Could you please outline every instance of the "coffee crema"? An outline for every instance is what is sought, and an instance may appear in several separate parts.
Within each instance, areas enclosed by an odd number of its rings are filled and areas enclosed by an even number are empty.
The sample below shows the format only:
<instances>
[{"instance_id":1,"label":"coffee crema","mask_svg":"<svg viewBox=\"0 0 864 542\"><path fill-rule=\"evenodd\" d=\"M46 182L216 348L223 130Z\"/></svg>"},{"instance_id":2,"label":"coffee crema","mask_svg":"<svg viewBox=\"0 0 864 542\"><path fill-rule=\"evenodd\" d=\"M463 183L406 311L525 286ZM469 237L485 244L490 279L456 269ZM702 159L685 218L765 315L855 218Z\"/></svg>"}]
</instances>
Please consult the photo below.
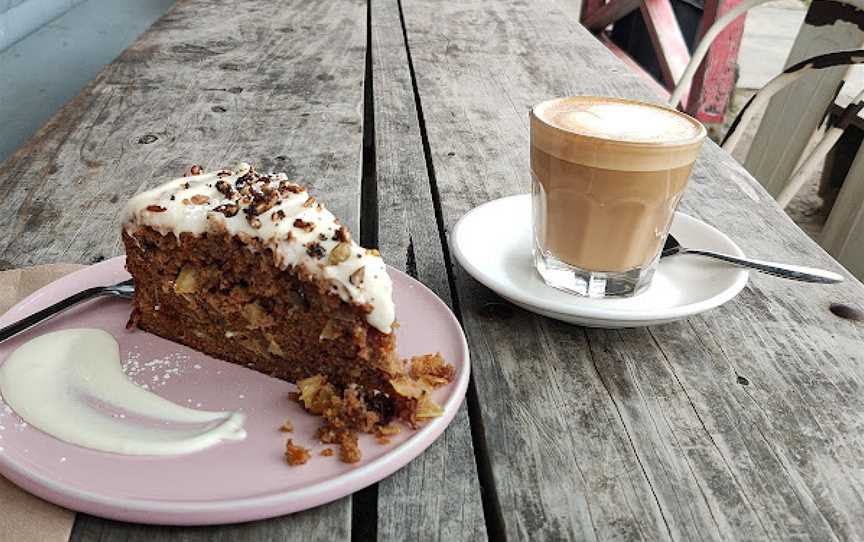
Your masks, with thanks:
<instances>
[{"instance_id":1,"label":"coffee crema","mask_svg":"<svg viewBox=\"0 0 864 542\"><path fill-rule=\"evenodd\" d=\"M650 266L658 254L706 133L705 129L698 121L676 111L659 106L614 98L572 97L543 102L531 111L531 165L533 181L535 248L573 267L590 272L623 272Z\"/></svg>"}]
</instances>

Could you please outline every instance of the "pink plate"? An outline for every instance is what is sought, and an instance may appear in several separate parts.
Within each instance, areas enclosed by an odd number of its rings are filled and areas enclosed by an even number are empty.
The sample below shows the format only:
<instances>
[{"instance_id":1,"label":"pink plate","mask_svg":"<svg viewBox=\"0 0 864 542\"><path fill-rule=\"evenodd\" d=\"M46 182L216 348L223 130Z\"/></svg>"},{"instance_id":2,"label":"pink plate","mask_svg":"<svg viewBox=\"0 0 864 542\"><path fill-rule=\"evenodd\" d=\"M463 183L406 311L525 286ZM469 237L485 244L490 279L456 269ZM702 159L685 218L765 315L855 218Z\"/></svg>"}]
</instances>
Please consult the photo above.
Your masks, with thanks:
<instances>
[{"instance_id":1,"label":"pink plate","mask_svg":"<svg viewBox=\"0 0 864 542\"><path fill-rule=\"evenodd\" d=\"M211 357L144 332L124 329L129 313L129 301L114 299L96 300L69 311L27 333L0 345L0 359L4 359L18 346L35 335L61 329L87 327L103 329L117 338L126 372L134 381L177 403L212 410L241 410L247 414L245 441L224 443L202 452L170 457L126 456L94 451L65 443L25 424L6 405L0 412L0 473L21 487L46 500L74 510L108 518L141 523L192 525L231 523L272 517L292 513L333 501L387 477L423 452L444 430L455 415L465 395L470 372L468 349L460 326L448 307L421 283L391 268L399 327L396 332L400 357L439 351L458 369L455 382L436 391L435 396L445 413L414 432L406 428L387 445L379 445L369 434L360 437L363 460L355 465L343 464L336 456L324 457L319 454L326 446L317 443L312 436L320 422L287 398L295 386ZM0 318L1 327L87 287L112 284L128 278L122 257L105 261L62 278L31 295ZM293 441L312 449L312 459L304 466L288 467L283 458L286 435L277 430L287 418L294 423Z\"/></svg>"}]
</instances>

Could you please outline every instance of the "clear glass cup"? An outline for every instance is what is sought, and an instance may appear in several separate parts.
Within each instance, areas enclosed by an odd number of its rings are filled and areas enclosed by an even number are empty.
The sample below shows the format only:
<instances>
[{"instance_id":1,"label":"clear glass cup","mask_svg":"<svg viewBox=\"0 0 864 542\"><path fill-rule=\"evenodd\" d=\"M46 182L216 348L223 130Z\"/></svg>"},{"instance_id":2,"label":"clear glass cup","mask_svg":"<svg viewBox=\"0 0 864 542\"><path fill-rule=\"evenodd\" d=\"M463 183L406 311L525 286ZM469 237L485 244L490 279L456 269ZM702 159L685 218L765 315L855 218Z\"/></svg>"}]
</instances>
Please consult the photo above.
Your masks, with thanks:
<instances>
[{"instance_id":1,"label":"clear glass cup","mask_svg":"<svg viewBox=\"0 0 864 542\"><path fill-rule=\"evenodd\" d=\"M690 116L668 108L636 101L604 97L579 96L545 101L530 111L534 264L547 285L575 294L596 298L634 296L649 286L677 206L685 190L691 170L706 134L704 126Z\"/></svg>"}]
</instances>

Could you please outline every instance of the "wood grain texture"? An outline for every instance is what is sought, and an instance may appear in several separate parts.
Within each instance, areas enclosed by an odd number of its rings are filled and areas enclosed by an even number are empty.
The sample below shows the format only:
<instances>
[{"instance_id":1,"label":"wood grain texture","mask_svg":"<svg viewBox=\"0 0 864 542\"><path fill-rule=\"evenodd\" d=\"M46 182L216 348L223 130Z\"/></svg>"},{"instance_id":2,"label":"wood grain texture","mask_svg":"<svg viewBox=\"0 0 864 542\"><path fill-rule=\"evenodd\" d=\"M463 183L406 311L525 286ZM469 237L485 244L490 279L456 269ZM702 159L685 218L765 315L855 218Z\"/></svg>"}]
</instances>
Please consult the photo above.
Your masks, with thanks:
<instances>
[{"instance_id":1,"label":"wood grain texture","mask_svg":"<svg viewBox=\"0 0 864 542\"><path fill-rule=\"evenodd\" d=\"M328 194L328 205L355 229L358 223L360 154L365 42L365 4L362 0L316 3L252 0L226 4L201 0L182 0L43 127L34 138L4 162L0 175L0 232L0 267L10 267L50 261L85 262L120 254L119 217L127 197L163 178L182 174L195 162L214 169L236 159L254 161L261 169L279 169L310 186L312 192Z\"/></svg>"},{"instance_id":2,"label":"wood grain texture","mask_svg":"<svg viewBox=\"0 0 864 542\"><path fill-rule=\"evenodd\" d=\"M199 527L148 526L110 521L80 514L69 541L76 542L166 542L171 541L194 542L232 542L239 541L272 542L295 541L326 542L351 539L350 497L286 517L241 524Z\"/></svg>"},{"instance_id":3,"label":"wood grain texture","mask_svg":"<svg viewBox=\"0 0 864 542\"><path fill-rule=\"evenodd\" d=\"M509 538L661 540L860 539L864 522L862 439L864 435L862 327L831 315L829 302L864 300L864 287L854 279L834 287L813 287L757 275L737 299L716 310L683 321L653 328L613 331L583 329L529 314L503 301L455 267L456 292L470 344L483 433L491 462L495 498ZM648 88L577 25L565 2L471 1L448 4L403 0L408 42L415 69L444 225L449 228L465 211L488 200L528 190L528 107L544 99L568 94L603 94L657 100ZM837 264L795 226L751 176L712 143L707 143L694 172L682 209L727 232L748 254L838 269Z\"/></svg>"},{"instance_id":4,"label":"wood grain texture","mask_svg":"<svg viewBox=\"0 0 864 542\"><path fill-rule=\"evenodd\" d=\"M379 247L387 262L421 281L452 307L448 278L426 165L397 0L371 0L371 45L373 76L376 174L379 215L378 230ZM464 402L455 418L443 435L421 455L401 470L379 483L377 540L410 540L475 541L487 538L467 410Z\"/></svg>"},{"instance_id":5,"label":"wood grain texture","mask_svg":"<svg viewBox=\"0 0 864 542\"><path fill-rule=\"evenodd\" d=\"M642 0L610 0L610 1L598 7L585 16L583 23L585 27L594 32L598 32L602 31L611 24L639 8Z\"/></svg>"},{"instance_id":6,"label":"wood grain texture","mask_svg":"<svg viewBox=\"0 0 864 542\"><path fill-rule=\"evenodd\" d=\"M827 220L819 243L841 263L858 277L864 277L864 210L864 153L859 148Z\"/></svg>"},{"instance_id":7,"label":"wood grain texture","mask_svg":"<svg viewBox=\"0 0 864 542\"><path fill-rule=\"evenodd\" d=\"M181 0L7 161L0 170L0 267L15 267L40 262L72 261L85 263L120 254L119 219L125 200L135 192L160 180L184 173L194 162L214 169L241 158L265 170L281 170L310 187L311 192L326 195L327 205L355 231L359 226L361 129L367 6L362 0L318 3L253 0L226 3L201 0ZM322 508L286 518L216 529L169 529L119 524L80 516L73 540L281 540L295 538L330 540L350 539L351 499L345 498Z\"/></svg>"}]
</instances>

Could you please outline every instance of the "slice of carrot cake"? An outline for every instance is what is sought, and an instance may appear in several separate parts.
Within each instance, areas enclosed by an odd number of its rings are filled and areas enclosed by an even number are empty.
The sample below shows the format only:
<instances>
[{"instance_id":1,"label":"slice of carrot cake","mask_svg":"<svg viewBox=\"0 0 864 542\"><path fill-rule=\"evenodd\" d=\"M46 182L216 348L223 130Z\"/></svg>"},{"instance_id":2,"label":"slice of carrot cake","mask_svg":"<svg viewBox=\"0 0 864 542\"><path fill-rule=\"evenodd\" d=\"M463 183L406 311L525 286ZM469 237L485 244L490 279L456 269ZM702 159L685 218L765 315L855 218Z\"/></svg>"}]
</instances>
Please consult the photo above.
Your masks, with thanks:
<instances>
[{"instance_id":1,"label":"slice of carrot cake","mask_svg":"<svg viewBox=\"0 0 864 542\"><path fill-rule=\"evenodd\" d=\"M260 174L247 163L208 173L194 165L190 174L133 197L127 205L122 234L127 253L127 267L135 281L135 299L130 324L208 354L300 385L299 401L310 411L327 415L328 425L347 430L372 431L398 417L412 425L441 412L431 399L429 381L411 375L405 363L397 358L391 281L384 263L377 251L364 249L354 242L348 229L304 188L288 180L284 174ZM452 380L452 367L435 362Z\"/></svg>"}]
</instances>

